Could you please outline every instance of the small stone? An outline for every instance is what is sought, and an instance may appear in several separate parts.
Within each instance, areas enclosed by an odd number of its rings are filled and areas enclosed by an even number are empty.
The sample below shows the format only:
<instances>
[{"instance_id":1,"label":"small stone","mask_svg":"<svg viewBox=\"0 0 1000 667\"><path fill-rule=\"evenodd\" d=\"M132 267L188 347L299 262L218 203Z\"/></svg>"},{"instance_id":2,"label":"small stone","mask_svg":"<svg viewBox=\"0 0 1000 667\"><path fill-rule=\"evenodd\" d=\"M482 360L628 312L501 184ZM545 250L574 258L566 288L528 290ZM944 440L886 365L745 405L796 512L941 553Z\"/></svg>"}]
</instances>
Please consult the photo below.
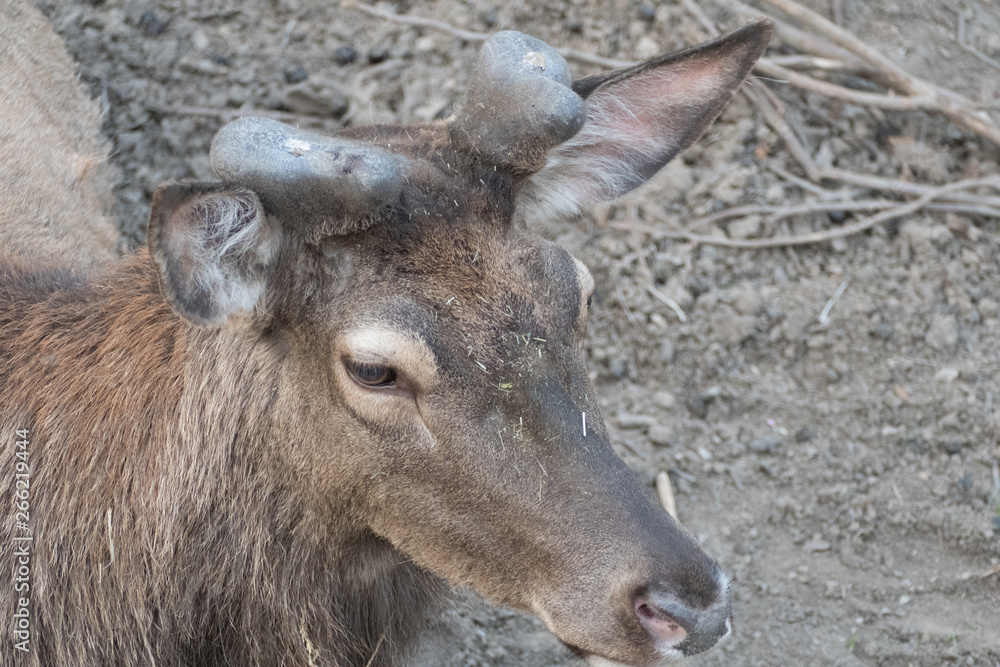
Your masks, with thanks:
<instances>
[{"instance_id":1,"label":"small stone","mask_svg":"<svg viewBox=\"0 0 1000 667\"><path fill-rule=\"evenodd\" d=\"M207 58L186 57L182 57L177 65L178 69L185 73L203 76L219 76L226 73L226 68L218 64L215 60Z\"/></svg>"},{"instance_id":2,"label":"small stone","mask_svg":"<svg viewBox=\"0 0 1000 667\"><path fill-rule=\"evenodd\" d=\"M709 325L713 334L724 344L728 346L736 346L756 332L756 320L753 316L740 315L728 306L720 304L709 317Z\"/></svg>"},{"instance_id":3,"label":"small stone","mask_svg":"<svg viewBox=\"0 0 1000 667\"><path fill-rule=\"evenodd\" d=\"M654 445L663 446L671 446L673 442L672 432L670 428L662 424L654 424L648 428L647 436Z\"/></svg>"},{"instance_id":4,"label":"small stone","mask_svg":"<svg viewBox=\"0 0 1000 667\"><path fill-rule=\"evenodd\" d=\"M333 54L333 59L337 64L346 65L356 62L358 56L358 52L354 47L345 45L336 49Z\"/></svg>"},{"instance_id":5,"label":"small stone","mask_svg":"<svg viewBox=\"0 0 1000 667\"><path fill-rule=\"evenodd\" d=\"M761 298L759 293L753 286L748 284L739 288L734 295L733 302L733 306L737 312L743 315L754 315L761 309Z\"/></svg>"},{"instance_id":6,"label":"small stone","mask_svg":"<svg viewBox=\"0 0 1000 667\"><path fill-rule=\"evenodd\" d=\"M996 317L1000 312L997 301L989 297L984 297L978 301L978 310L980 315L985 318Z\"/></svg>"},{"instance_id":7,"label":"small stone","mask_svg":"<svg viewBox=\"0 0 1000 667\"><path fill-rule=\"evenodd\" d=\"M290 84L298 83L308 78L309 74L308 70L304 67L300 65L298 66L292 67L285 70L284 75L286 82Z\"/></svg>"},{"instance_id":8,"label":"small stone","mask_svg":"<svg viewBox=\"0 0 1000 667\"><path fill-rule=\"evenodd\" d=\"M580 20L576 19L569 19L565 24L566 30L572 34L581 34L584 28L583 24Z\"/></svg>"},{"instance_id":9,"label":"small stone","mask_svg":"<svg viewBox=\"0 0 1000 667\"><path fill-rule=\"evenodd\" d=\"M922 219L916 219L905 222L900 228L899 236L908 242L913 253L919 257L930 257L934 251L934 247L942 245L952 239L952 235L950 231L945 225Z\"/></svg>"},{"instance_id":10,"label":"small stone","mask_svg":"<svg viewBox=\"0 0 1000 667\"><path fill-rule=\"evenodd\" d=\"M634 56L641 60L648 60L662 53L663 50L659 42L647 35L640 38L634 49Z\"/></svg>"},{"instance_id":11,"label":"small stone","mask_svg":"<svg viewBox=\"0 0 1000 667\"><path fill-rule=\"evenodd\" d=\"M646 415L640 415L628 413L620 413L617 418L618 426L623 429L647 429L654 421L653 417Z\"/></svg>"},{"instance_id":12,"label":"small stone","mask_svg":"<svg viewBox=\"0 0 1000 667\"><path fill-rule=\"evenodd\" d=\"M887 341L891 339L895 330L892 325L887 323L883 323L878 325L873 332L875 336L883 340Z\"/></svg>"},{"instance_id":13,"label":"small stone","mask_svg":"<svg viewBox=\"0 0 1000 667\"><path fill-rule=\"evenodd\" d=\"M649 4L644 3L639 6L638 11L639 18L645 22L650 23L654 21L656 17L656 8Z\"/></svg>"},{"instance_id":14,"label":"small stone","mask_svg":"<svg viewBox=\"0 0 1000 667\"><path fill-rule=\"evenodd\" d=\"M667 391L658 391L653 394L653 401L658 406L665 409L671 409L676 403L676 399L674 395Z\"/></svg>"},{"instance_id":15,"label":"small stone","mask_svg":"<svg viewBox=\"0 0 1000 667\"><path fill-rule=\"evenodd\" d=\"M682 199L695 184L695 175L693 169L684 164L684 160L672 160L659 172L659 176L655 178L656 192L662 192L666 198L674 200Z\"/></svg>"},{"instance_id":16,"label":"small stone","mask_svg":"<svg viewBox=\"0 0 1000 667\"><path fill-rule=\"evenodd\" d=\"M759 461L756 466L756 469L764 473L768 476L775 479L778 475L778 471L773 464L763 461Z\"/></svg>"},{"instance_id":17,"label":"small stone","mask_svg":"<svg viewBox=\"0 0 1000 667\"><path fill-rule=\"evenodd\" d=\"M147 36L154 37L159 36L165 33L167 28L167 23L160 20L153 10L146 10L141 13L137 22L138 28L144 32Z\"/></svg>"},{"instance_id":18,"label":"small stone","mask_svg":"<svg viewBox=\"0 0 1000 667\"><path fill-rule=\"evenodd\" d=\"M769 454L778 448L783 444L782 438L772 435L752 441L748 446L751 452L758 454Z\"/></svg>"},{"instance_id":19,"label":"small stone","mask_svg":"<svg viewBox=\"0 0 1000 667\"><path fill-rule=\"evenodd\" d=\"M945 517L944 512L941 508L935 507L928 511L926 518L926 522L931 526L935 528L941 528L944 524Z\"/></svg>"},{"instance_id":20,"label":"small stone","mask_svg":"<svg viewBox=\"0 0 1000 667\"><path fill-rule=\"evenodd\" d=\"M828 541L824 540L817 536L814 536L811 540L807 541L803 546L804 551L808 553L817 553L829 551L831 549L831 545Z\"/></svg>"},{"instance_id":21,"label":"small stone","mask_svg":"<svg viewBox=\"0 0 1000 667\"><path fill-rule=\"evenodd\" d=\"M370 50L367 55L367 59L370 64L377 64L386 60L389 56L389 50L384 47L377 47Z\"/></svg>"},{"instance_id":22,"label":"small stone","mask_svg":"<svg viewBox=\"0 0 1000 667\"><path fill-rule=\"evenodd\" d=\"M624 378L628 373L628 369L626 361L620 358L616 358L611 361L609 370L614 377L618 379Z\"/></svg>"},{"instance_id":23,"label":"small stone","mask_svg":"<svg viewBox=\"0 0 1000 667\"><path fill-rule=\"evenodd\" d=\"M436 36L432 34L427 34L417 39L414 44L415 50L419 53L428 53L435 49L437 42Z\"/></svg>"},{"instance_id":24,"label":"small stone","mask_svg":"<svg viewBox=\"0 0 1000 667\"><path fill-rule=\"evenodd\" d=\"M661 341L659 349L660 357L665 363L672 363L675 358L675 349L673 341L669 338L665 338Z\"/></svg>"},{"instance_id":25,"label":"small stone","mask_svg":"<svg viewBox=\"0 0 1000 667\"><path fill-rule=\"evenodd\" d=\"M752 215L732 222L728 225L727 232L730 238L737 239L746 239L760 235L762 221L760 216Z\"/></svg>"},{"instance_id":26,"label":"small stone","mask_svg":"<svg viewBox=\"0 0 1000 667\"><path fill-rule=\"evenodd\" d=\"M815 438L815 431L809 426L804 426L794 433L794 438L797 443L803 443L811 441Z\"/></svg>"},{"instance_id":27,"label":"small stone","mask_svg":"<svg viewBox=\"0 0 1000 667\"><path fill-rule=\"evenodd\" d=\"M946 351L954 349L958 342L959 335L957 319L954 316L945 314L936 314L933 317L929 328L925 336L925 340L932 348L942 351Z\"/></svg>"},{"instance_id":28,"label":"small stone","mask_svg":"<svg viewBox=\"0 0 1000 667\"><path fill-rule=\"evenodd\" d=\"M981 260L977 252L971 248L963 248L961 255L963 263L968 267L975 268L979 266L981 262Z\"/></svg>"},{"instance_id":29,"label":"small stone","mask_svg":"<svg viewBox=\"0 0 1000 667\"><path fill-rule=\"evenodd\" d=\"M196 30L191 35L192 46L198 51L204 51L210 46L210 40L208 36L204 31Z\"/></svg>"},{"instance_id":30,"label":"small stone","mask_svg":"<svg viewBox=\"0 0 1000 667\"><path fill-rule=\"evenodd\" d=\"M698 395L689 398L686 402L687 407L691 414L700 419L705 419L708 412L709 401L704 395Z\"/></svg>"},{"instance_id":31,"label":"small stone","mask_svg":"<svg viewBox=\"0 0 1000 667\"><path fill-rule=\"evenodd\" d=\"M958 455L962 453L963 449L963 443L959 441L949 441L944 443L943 447L946 453L952 456Z\"/></svg>"},{"instance_id":32,"label":"small stone","mask_svg":"<svg viewBox=\"0 0 1000 667\"><path fill-rule=\"evenodd\" d=\"M483 16L483 22L488 28L492 28L496 26L498 22L499 16L498 9L494 7L488 10Z\"/></svg>"},{"instance_id":33,"label":"small stone","mask_svg":"<svg viewBox=\"0 0 1000 667\"><path fill-rule=\"evenodd\" d=\"M949 384L955 381L960 376L960 369L953 367L944 367L935 373L934 377L935 381Z\"/></svg>"},{"instance_id":34,"label":"small stone","mask_svg":"<svg viewBox=\"0 0 1000 667\"><path fill-rule=\"evenodd\" d=\"M974 480L972 474L967 473L961 477L958 482L958 486L962 494L968 494L972 491L974 484Z\"/></svg>"},{"instance_id":35,"label":"small stone","mask_svg":"<svg viewBox=\"0 0 1000 667\"><path fill-rule=\"evenodd\" d=\"M348 100L346 95L334 89L326 90L317 89L303 82L287 90L284 99L285 106L293 112L321 116L339 117L346 113L348 106Z\"/></svg>"}]
</instances>

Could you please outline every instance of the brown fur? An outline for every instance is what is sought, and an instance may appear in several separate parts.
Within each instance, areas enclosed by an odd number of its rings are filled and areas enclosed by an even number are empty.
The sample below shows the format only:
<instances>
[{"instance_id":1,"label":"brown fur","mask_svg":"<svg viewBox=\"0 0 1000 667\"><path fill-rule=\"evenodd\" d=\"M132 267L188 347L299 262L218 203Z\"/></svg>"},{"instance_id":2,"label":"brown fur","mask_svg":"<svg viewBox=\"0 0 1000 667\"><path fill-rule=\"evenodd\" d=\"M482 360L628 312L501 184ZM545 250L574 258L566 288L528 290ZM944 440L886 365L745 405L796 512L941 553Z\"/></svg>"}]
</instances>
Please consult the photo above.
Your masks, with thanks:
<instances>
[{"instance_id":1,"label":"brown fur","mask_svg":"<svg viewBox=\"0 0 1000 667\"><path fill-rule=\"evenodd\" d=\"M30 261L17 245L0 248L0 493L6 507L14 502L18 432L28 431L31 536L30 649L20 653L5 628L0 666L287 665L302 666L405 665L447 582L473 587L497 602L536 612L565 643L581 653L639 665L657 665L665 654L654 640L664 621L639 621L635 604L659 605L657 615L683 624L689 639L669 650L697 653L716 643L730 612L729 594L716 563L650 497L611 450L589 380L583 352L587 294L577 265L565 251L529 232L516 212L522 178L484 165L451 146L445 124L348 130L345 136L389 149L406 159L406 177L398 199L375 213L366 232L333 237L265 216L254 193L224 184L166 185L156 193L146 249L84 281L69 258L61 266ZM392 385L365 387L349 370L358 361L394 369ZM11 618L19 603L13 579L0 590L0 618ZM5 545L25 531L5 512L0 537ZM206 292L236 286L225 299Z\"/></svg>"},{"instance_id":2,"label":"brown fur","mask_svg":"<svg viewBox=\"0 0 1000 667\"><path fill-rule=\"evenodd\" d=\"M0 181L0 247L35 261L59 261L90 269L116 257L118 236L113 222L106 213L110 206L111 170L106 166L107 148L95 131L100 119L98 107L82 90L64 46L40 12L22 0L0 0L0 163L4 168Z\"/></svg>"},{"instance_id":3,"label":"brown fur","mask_svg":"<svg viewBox=\"0 0 1000 667\"><path fill-rule=\"evenodd\" d=\"M288 354L280 341L246 341L228 331L201 331L179 321L164 304L147 254L142 253L120 265L106 279L4 304L0 324L5 350L23 351L2 359L4 442L15 441L14 428L30 430L32 519L36 548L32 565L32 650L28 662L7 663L17 656L6 647L0 664L96 665L178 664L211 666L224 660L243 665L308 664L305 636L322 652L312 664L363 664L381 633L387 632L377 664L390 664L406 626L417 617L408 611L422 608L413 595L436 587L426 573L397 560L387 545L307 494L287 459L301 425L289 426L291 377L283 377L274 359ZM52 335L70 322L85 335ZM3 618L11 618L11 596L0 595ZM212 355L207 363L189 363L193 350ZM39 279L8 274L2 286ZM2 465L11 470L13 449L3 449ZM10 498L9 479L4 477L4 497Z\"/></svg>"}]
</instances>

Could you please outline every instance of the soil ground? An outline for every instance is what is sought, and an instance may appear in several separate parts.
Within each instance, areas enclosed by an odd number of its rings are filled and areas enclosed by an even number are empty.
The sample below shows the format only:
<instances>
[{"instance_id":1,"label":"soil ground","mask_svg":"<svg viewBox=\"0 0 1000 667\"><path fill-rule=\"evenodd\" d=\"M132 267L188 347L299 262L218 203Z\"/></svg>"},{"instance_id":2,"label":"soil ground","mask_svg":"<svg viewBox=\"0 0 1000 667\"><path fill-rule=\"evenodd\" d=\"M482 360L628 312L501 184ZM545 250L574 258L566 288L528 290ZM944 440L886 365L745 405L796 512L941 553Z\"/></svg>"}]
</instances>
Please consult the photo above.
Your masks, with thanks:
<instances>
[{"instance_id":1,"label":"soil ground","mask_svg":"<svg viewBox=\"0 0 1000 667\"><path fill-rule=\"evenodd\" d=\"M799 201L809 194L768 168L797 168L745 98L738 97L715 126L649 186L582 219L536 223L592 268L599 291L588 334L592 370L613 440L636 474L651 484L658 470L670 471L681 519L735 576L736 634L727 644L690 662L697 665L1000 665L1000 517L992 479L1000 451L1000 236L997 219L924 212L834 244L752 251L697 246L613 228L636 205L681 225L728 205ZM46 0L41 5L63 35L92 93L106 102L108 135L121 176L117 208L128 245L142 243L152 191L164 180L211 177L208 143L225 120L262 111L331 132L345 125L444 118L459 98L478 46L450 36L376 20L346 6L318 0ZM822 164L936 184L996 172L1000 149L929 114L873 113L772 83L806 145ZM1000 94L1000 70L970 51L1000 61L1000 7L995 0L842 0L843 25L913 72L995 108ZM440 19L471 30L519 29L549 42L612 57L636 59L694 44L706 37L679 3L624 0L402 2L388 8ZM461 603L441 623L453 646L426 663L454 665L577 665L538 620L459 593ZM811 213L774 226L759 219L700 229L702 233L748 236L830 229L852 217ZM686 323L647 289L649 283L683 307ZM707 14L731 27L733 19L702 1ZM831 2L806 3L825 14ZM594 71L574 64L578 76Z\"/></svg>"}]
</instances>

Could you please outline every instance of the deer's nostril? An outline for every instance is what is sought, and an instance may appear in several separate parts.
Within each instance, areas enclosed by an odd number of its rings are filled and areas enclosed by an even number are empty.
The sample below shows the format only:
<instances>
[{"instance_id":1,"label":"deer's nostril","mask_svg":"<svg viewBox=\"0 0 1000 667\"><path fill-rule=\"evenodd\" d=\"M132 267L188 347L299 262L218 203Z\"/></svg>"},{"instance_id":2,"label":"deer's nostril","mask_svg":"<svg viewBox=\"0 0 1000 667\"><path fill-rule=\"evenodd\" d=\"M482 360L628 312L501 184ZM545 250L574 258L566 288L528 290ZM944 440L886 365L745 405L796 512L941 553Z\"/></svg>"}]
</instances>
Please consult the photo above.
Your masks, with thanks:
<instances>
[{"instance_id":1,"label":"deer's nostril","mask_svg":"<svg viewBox=\"0 0 1000 667\"><path fill-rule=\"evenodd\" d=\"M635 601L635 610L640 622L657 645L665 644L674 647L684 641L688 633L686 626L691 625L680 618L688 616L686 610L674 609L674 613L657 607L644 597L640 596ZM680 605L670 605L676 607Z\"/></svg>"}]
</instances>

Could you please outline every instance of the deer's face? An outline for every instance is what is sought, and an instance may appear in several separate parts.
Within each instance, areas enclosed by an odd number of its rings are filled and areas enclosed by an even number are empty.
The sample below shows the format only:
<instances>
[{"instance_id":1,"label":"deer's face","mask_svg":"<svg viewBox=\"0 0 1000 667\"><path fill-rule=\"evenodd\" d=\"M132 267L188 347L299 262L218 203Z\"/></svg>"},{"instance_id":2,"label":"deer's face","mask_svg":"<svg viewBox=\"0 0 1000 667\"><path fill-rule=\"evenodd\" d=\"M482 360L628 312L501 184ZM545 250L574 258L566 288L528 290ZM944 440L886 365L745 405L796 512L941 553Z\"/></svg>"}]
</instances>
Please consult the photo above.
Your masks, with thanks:
<instances>
[{"instance_id":1,"label":"deer's face","mask_svg":"<svg viewBox=\"0 0 1000 667\"><path fill-rule=\"evenodd\" d=\"M707 649L730 630L729 584L714 560L650 498L610 447L587 373L583 345L593 280L581 262L529 231L518 212L528 207L565 208L619 194L639 184L700 133L742 81L769 36L769 26L756 24L711 45L569 87L557 53L540 42L513 33L487 43L464 109L451 122L428 126L366 128L327 139L256 119L241 120L222 130L212 150L216 169L235 185L164 185L155 203L149 239L168 301L181 316L201 326L229 326L227 315L252 308L287 340L307 433L299 454L317 493L424 567L453 583L468 584L491 599L537 613L563 642L592 659L645 666Z\"/></svg>"}]
</instances>

